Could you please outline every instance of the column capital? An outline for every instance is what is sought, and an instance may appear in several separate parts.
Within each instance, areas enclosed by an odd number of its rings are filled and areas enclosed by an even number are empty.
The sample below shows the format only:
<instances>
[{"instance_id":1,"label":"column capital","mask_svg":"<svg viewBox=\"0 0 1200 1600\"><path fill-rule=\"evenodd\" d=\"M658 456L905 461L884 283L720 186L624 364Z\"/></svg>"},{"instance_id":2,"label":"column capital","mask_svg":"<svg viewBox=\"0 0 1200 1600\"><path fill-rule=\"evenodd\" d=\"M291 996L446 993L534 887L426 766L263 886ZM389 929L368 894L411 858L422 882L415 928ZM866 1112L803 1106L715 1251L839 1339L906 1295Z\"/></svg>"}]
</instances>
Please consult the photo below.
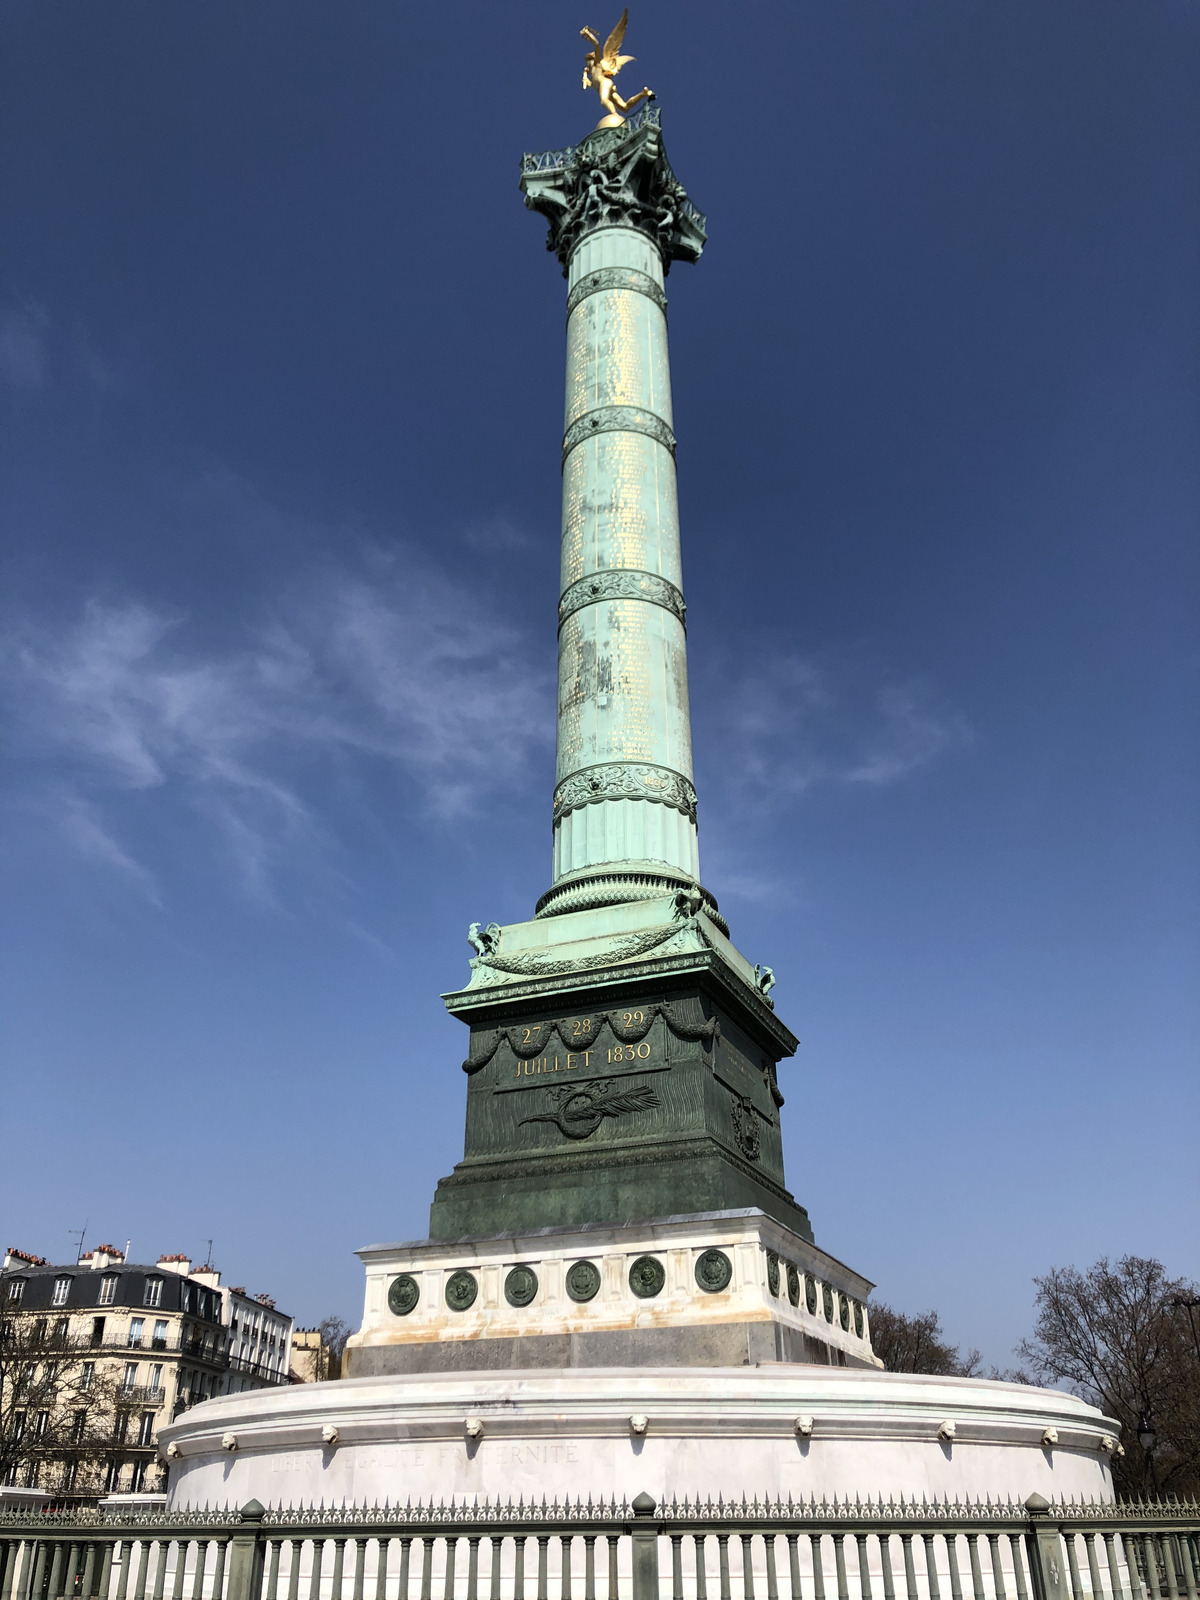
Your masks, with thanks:
<instances>
[{"instance_id":1,"label":"column capital","mask_svg":"<svg viewBox=\"0 0 1200 1600\"><path fill-rule=\"evenodd\" d=\"M598 228L626 227L638 230L651 239L662 257L664 274L673 260L698 261L706 240L706 220L674 175L663 149L659 108L651 104L629 118L621 127L597 130L575 147L523 155L520 185L528 208L545 216L550 224L547 248L558 255L565 277L572 253L583 238Z\"/></svg>"}]
</instances>

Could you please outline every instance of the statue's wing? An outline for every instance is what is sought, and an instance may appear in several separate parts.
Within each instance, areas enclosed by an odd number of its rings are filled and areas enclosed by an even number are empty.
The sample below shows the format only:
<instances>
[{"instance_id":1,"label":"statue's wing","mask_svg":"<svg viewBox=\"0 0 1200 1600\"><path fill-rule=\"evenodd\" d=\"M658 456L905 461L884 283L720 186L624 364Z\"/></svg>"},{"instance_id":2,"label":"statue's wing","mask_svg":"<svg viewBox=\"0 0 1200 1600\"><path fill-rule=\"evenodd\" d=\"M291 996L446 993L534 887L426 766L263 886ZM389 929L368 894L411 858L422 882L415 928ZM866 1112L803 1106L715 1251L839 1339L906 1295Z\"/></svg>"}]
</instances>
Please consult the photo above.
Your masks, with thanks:
<instances>
[{"instance_id":1,"label":"statue's wing","mask_svg":"<svg viewBox=\"0 0 1200 1600\"><path fill-rule=\"evenodd\" d=\"M618 55L612 65L611 69L614 74L618 73L624 65L637 59L630 55Z\"/></svg>"},{"instance_id":2,"label":"statue's wing","mask_svg":"<svg viewBox=\"0 0 1200 1600\"><path fill-rule=\"evenodd\" d=\"M627 6L623 11L620 19L608 37L603 50L603 63L611 71L617 70L615 63L626 31L628 18Z\"/></svg>"}]
</instances>

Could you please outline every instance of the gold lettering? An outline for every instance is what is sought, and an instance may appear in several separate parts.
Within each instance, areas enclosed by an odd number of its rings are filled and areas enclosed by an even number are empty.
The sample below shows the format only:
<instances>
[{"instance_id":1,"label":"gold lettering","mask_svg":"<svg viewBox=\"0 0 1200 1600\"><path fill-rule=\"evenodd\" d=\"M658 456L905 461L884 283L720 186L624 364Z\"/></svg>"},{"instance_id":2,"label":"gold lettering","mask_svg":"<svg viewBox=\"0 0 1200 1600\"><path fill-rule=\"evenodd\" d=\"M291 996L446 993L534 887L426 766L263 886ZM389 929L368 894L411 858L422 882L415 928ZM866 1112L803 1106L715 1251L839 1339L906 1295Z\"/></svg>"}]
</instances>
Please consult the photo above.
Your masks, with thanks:
<instances>
[{"instance_id":1,"label":"gold lettering","mask_svg":"<svg viewBox=\"0 0 1200 1600\"><path fill-rule=\"evenodd\" d=\"M643 1058L648 1058L650 1054L650 1045L646 1041L638 1044L636 1051L637 1056Z\"/></svg>"}]
</instances>

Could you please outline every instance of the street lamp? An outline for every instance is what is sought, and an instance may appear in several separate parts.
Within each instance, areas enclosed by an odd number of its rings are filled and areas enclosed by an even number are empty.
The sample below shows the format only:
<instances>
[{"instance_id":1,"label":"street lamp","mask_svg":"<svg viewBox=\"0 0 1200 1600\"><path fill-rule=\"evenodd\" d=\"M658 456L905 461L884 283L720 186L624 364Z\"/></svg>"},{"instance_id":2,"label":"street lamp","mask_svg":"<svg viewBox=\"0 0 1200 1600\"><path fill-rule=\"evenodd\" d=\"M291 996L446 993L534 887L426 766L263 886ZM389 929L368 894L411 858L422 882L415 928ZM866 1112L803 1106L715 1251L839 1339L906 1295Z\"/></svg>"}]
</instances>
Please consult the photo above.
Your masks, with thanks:
<instances>
[{"instance_id":1,"label":"street lamp","mask_svg":"<svg viewBox=\"0 0 1200 1600\"><path fill-rule=\"evenodd\" d=\"M1196 1325L1193 1316L1193 1311L1200 1306L1200 1298L1194 1297L1176 1297L1170 1302L1173 1308L1187 1310L1193 1341L1198 1359L1200 1359L1200 1339L1197 1335Z\"/></svg>"},{"instance_id":2,"label":"street lamp","mask_svg":"<svg viewBox=\"0 0 1200 1600\"><path fill-rule=\"evenodd\" d=\"M1137 1426L1137 1437L1140 1444L1148 1456L1152 1455L1156 1442L1156 1433L1151 1416L1147 1413L1143 1413L1139 1418Z\"/></svg>"}]
</instances>

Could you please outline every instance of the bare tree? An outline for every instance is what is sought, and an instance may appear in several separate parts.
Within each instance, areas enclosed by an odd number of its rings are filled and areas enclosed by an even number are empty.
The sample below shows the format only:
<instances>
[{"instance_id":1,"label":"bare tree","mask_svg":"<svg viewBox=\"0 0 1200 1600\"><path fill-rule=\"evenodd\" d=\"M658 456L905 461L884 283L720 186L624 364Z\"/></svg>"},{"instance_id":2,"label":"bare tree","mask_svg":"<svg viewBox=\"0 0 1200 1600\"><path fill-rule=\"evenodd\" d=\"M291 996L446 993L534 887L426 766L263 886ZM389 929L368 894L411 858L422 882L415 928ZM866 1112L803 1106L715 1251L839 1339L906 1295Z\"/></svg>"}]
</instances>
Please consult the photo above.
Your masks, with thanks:
<instances>
[{"instance_id":1,"label":"bare tree","mask_svg":"<svg viewBox=\"0 0 1200 1600\"><path fill-rule=\"evenodd\" d=\"M0 1321L0 1483L22 1483L50 1488L79 1489L95 1487L105 1455L121 1445L128 1422L117 1410L118 1392L115 1372L91 1357L90 1347L82 1338L69 1334L66 1321L25 1315Z\"/></svg>"},{"instance_id":2,"label":"bare tree","mask_svg":"<svg viewBox=\"0 0 1200 1600\"><path fill-rule=\"evenodd\" d=\"M318 1326L320 1345L316 1359L316 1381L340 1378L343 1354L346 1342L352 1330L346 1322L339 1317L331 1315L322 1320Z\"/></svg>"},{"instance_id":3,"label":"bare tree","mask_svg":"<svg viewBox=\"0 0 1200 1600\"><path fill-rule=\"evenodd\" d=\"M962 1357L958 1346L952 1346L945 1341L938 1314L933 1309L910 1316L881 1303L871 1303L870 1314L872 1347L888 1371L918 1374L973 1377L981 1375L979 1350L971 1349Z\"/></svg>"},{"instance_id":4,"label":"bare tree","mask_svg":"<svg viewBox=\"0 0 1200 1600\"><path fill-rule=\"evenodd\" d=\"M1018 1347L1039 1382L1062 1383L1121 1423L1124 1453L1114 1461L1114 1481L1119 1493L1195 1495L1200 1489L1200 1356L1186 1315L1188 1302L1195 1302L1198 1286L1184 1279L1171 1280L1158 1260L1125 1255L1114 1266L1104 1257L1084 1274L1074 1267L1056 1268L1035 1280L1037 1319L1033 1336Z\"/></svg>"}]
</instances>

